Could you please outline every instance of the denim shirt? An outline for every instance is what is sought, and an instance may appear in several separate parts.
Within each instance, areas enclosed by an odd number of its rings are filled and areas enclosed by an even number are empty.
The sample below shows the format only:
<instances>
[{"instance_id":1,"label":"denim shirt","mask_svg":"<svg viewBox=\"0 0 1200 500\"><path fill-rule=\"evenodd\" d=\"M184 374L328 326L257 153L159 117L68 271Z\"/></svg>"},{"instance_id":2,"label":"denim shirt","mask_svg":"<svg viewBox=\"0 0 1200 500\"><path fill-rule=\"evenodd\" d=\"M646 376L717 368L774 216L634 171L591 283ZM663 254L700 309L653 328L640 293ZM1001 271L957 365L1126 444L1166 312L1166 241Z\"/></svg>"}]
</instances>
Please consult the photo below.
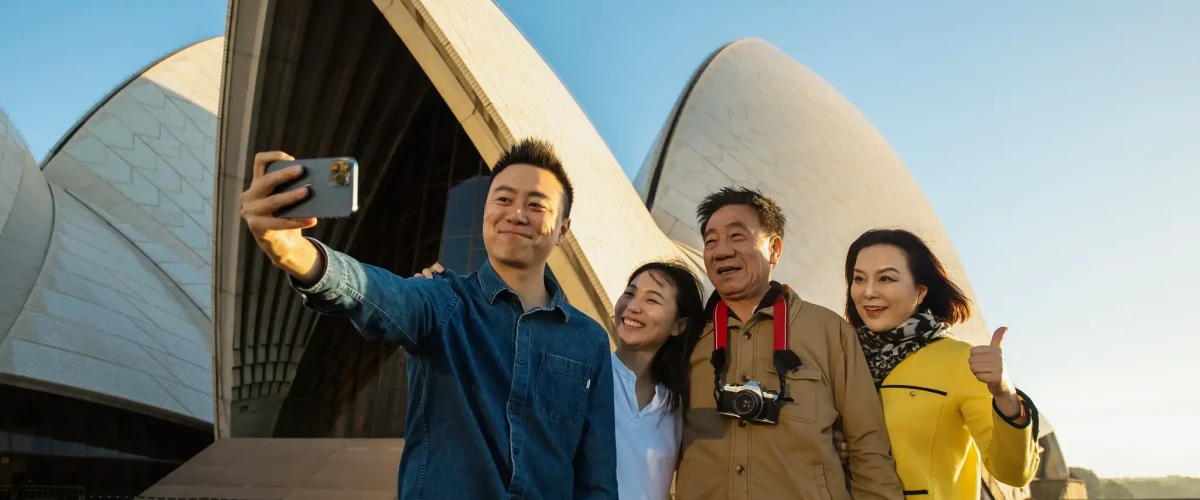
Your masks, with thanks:
<instances>
[{"instance_id":1,"label":"denim shirt","mask_svg":"<svg viewBox=\"0 0 1200 500\"><path fill-rule=\"evenodd\" d=\"M558 284L547 274L546 285L551 297L548 305L525 312L517 295L501 280L489 263L467 276L449 271L432 279L402 278L386 270L361 263L310 238L325 257L326 267L320 280L308 289L293 280L293 286L303 294L305 306L321 313L348 318L365 337L399 343L407 351L408 401L404 430L405 444L399 467L398 494L400 499L500 499L617 498L613 382L608 336L599 324L567 303Z\"/></svg>"}]
</instances>

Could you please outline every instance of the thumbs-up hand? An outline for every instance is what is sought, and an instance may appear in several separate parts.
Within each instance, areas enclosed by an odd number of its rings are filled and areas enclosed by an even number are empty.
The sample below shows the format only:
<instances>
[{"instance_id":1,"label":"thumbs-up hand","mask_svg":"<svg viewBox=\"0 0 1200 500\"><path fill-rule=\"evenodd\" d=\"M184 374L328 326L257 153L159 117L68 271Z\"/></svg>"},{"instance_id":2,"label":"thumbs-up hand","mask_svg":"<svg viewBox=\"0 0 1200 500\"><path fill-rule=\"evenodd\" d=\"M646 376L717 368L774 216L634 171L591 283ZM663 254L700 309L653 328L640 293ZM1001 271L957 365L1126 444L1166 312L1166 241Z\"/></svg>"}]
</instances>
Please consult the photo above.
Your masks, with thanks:
<instances>
[{"instance_id":1,"label":"thumbs-up hand","mask_svg":"<svg viewBox=\"0 0 1200 500\"><path fill-rule=\"evenodd\" d=\"M972 347L969 363L971 370L978 380L986 384L991 394L996 398L1008 398L1016 396L1013 385L1008 379L1005 372L1001 344L1007 329L1006 327L1000 327L994 332L989 345Z\"/></svg>"}]
</instances>

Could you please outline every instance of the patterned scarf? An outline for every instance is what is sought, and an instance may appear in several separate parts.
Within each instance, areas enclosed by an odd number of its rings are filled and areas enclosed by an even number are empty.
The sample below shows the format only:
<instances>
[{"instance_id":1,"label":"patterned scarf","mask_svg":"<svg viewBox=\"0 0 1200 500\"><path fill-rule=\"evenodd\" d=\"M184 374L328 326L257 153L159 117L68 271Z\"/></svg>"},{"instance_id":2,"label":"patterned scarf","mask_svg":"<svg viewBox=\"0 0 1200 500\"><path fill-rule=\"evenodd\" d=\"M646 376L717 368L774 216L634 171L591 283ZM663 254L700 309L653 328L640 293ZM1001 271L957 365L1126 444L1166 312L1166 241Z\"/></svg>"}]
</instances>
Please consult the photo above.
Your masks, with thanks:
<instances>
[{"instance_id":1,"label":"patterned scarf","mask_svg":"<svg viewBox=\"0 0 1200 500\"><path fill-rule=\"evenodd\" d=\"M934 341L951 336L948 325L943 324L927 312L922 312L914 315L895 329L885 332L872 332L864 326L857 329L859 339L876 386L879 387L894 368L908 356Z\"/></svg>"}]
</instances>

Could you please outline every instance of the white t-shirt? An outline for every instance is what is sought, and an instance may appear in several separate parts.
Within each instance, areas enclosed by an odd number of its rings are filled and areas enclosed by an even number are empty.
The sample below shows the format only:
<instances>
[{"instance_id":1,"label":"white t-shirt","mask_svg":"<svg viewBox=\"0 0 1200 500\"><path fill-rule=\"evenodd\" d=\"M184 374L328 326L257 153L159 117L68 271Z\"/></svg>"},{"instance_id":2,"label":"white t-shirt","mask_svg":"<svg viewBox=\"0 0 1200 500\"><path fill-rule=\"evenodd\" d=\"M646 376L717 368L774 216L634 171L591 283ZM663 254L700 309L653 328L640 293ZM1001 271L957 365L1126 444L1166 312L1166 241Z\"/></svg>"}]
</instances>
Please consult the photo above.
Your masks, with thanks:
<instances>
[{"instance_id":1,"label":"white t-shirt","mask_svg":"<svg viewBox=\"0 0 1200 500\"><path fill-rule=\"evenodd\" d=\"M613 353L612 358L614 384L617 480L620 500L668 500L681 440L681 414L679 410L668 413L665 385L659 384L652 400L644 409L639 410L635 388L636 376Z\"/></svg>"}]
</instances>

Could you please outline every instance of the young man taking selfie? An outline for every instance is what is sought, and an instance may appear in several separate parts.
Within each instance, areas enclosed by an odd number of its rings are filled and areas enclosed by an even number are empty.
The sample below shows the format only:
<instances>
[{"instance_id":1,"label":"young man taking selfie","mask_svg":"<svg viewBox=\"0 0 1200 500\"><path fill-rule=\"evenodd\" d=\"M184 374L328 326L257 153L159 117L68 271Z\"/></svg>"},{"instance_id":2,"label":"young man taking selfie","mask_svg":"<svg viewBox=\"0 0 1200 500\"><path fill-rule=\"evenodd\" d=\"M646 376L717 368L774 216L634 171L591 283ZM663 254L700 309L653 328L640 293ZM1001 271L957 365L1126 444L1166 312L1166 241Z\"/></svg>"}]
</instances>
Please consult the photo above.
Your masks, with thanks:
<instances>
[{"instance_id":1,"label":"young man taking selfie","mask_svg":"<svg viewBox=\"0 0 1200 500\"><path fill-rule=\"evenodd\" d=\"M489 260L478 271L464 276L448 272L432 280L407 278L358 261L300 233L317 220L274 218L275 211L306 198L306 187L272 195L275 186L301 175L297 166L265 174L267 163L295 160L283 152L258 153L255 158L253 184L241 195L242 215L258 244L273 264L288 273L307 307L322 313L349 319L365 337L399 343L417 366L410 381L398 489L399 499L560 498L616 498L613 386L608 336L599 324L567 303L560 287L546 272L548 257L569 229L573 190L565 170L548 142L525 139L511 148L495 163L483 216L483 237Z\"/></svg>"}]
</instances>

